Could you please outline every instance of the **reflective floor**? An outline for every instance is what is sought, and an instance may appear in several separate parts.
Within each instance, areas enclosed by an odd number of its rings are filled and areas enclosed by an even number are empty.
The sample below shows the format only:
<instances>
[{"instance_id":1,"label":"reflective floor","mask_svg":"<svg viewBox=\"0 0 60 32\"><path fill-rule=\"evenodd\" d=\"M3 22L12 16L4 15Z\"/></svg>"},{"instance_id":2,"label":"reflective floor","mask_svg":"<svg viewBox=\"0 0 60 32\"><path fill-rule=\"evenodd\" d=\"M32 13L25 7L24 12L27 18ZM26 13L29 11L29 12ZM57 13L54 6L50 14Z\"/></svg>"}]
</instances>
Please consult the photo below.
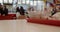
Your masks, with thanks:
<instances>
[{"instance_id":1,"label":"reflective floor","mask_svg":"<svg viewBox=\"0 0 60 32\"><path fill-rule=\"evenodd\" d=\"M45 25L41 24L29 23L24 19L20 19L22 20L0 20L0 32L60 32L60 27L54 26Z\"/></svg>"},{"instance_id":2,"label":"reflective floor","mask_svg":"<svg viewBox=\"0 0 60 32\"><path fill-rule=\"evenodd\" d=\"M52 26L40 24L28 23L28 30L26 31L31 32L60 32L60 27Z\"/></svg>"}]
</instances>

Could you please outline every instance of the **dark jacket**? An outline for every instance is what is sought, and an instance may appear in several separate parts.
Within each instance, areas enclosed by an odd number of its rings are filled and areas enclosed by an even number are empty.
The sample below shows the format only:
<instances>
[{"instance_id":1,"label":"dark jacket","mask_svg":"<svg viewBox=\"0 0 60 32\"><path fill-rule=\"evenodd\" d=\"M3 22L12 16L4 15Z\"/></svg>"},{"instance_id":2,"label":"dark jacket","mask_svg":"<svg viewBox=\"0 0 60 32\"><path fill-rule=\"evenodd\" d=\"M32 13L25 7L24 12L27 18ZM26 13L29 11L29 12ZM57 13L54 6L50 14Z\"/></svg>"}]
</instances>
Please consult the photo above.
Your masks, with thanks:
<instances>
[{"instance_id":1,"label":"dark jacket","mask_svg":"<svg viewBox=\"0 0 60 32\"><path fill-rule=\"evenodd\" d=\"M3 11L2 7L1 9L0 7L0 13L4 12Z\"/></svg>"},{"instance_id":2,"label":"dark jacket","mask_svg":"<svg viewBox=\"0 0 60 32\"><path fill-rule=\"evenodd\" d=\"M20 10L18 6L16 9L16 12L19 12Z\"/></svg>"},{"instance_id":3,"label":"dark jacket","mask_svg":"<svg viewBox=\"0 0 60 32\"><path fill-rule=\"evenodd\" d=\"M8 9L6 7L3 11L3 14L8 15Z\"/></svg>"},{"instance_id":4,"label":"dark jacket","mask_svg":"<svg viewBox=\"0 0 60 32\"><path fill-rule=\"evenodd\" d=\"M22 6L20 9L20 14L23 15L24 15L25 11Z\"/></svg>"}]
</instances>

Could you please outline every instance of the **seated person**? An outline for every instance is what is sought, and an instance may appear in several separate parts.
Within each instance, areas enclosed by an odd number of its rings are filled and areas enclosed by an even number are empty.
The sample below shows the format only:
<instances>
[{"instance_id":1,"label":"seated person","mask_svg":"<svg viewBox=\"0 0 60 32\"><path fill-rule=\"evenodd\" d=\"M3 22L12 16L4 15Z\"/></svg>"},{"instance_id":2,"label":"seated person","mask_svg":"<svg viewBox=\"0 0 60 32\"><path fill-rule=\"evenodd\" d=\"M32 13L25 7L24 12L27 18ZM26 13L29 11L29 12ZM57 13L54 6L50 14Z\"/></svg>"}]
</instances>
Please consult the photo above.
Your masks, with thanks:
<instances>
[{"instance_id":1,"label":"seated person","mask_svg":"<svg viewBox=\"0 0 60 32\"><path fill-rule=\"evenodd\" d=\"M2 13L3 14L8 15L8 10L5 5Z\"/></svg>"},{"instance_id":2,"label":"seated person","mask_svg":"<svg viewBox=\"0 0 60 32\"><path fill-rule=\"evenodd\" d=\"M16 12L19 12L20 10L18 6L16 9Z\"/></svg>"},{"instance_id":3,"label":"seated person","mask_svg":"<svg viewBox=\"0 0 60 32\"><path fill-rule=\"evenodd\" d=\"M52 16L58 11L54 8L52 12Z\"/></svg>"},{"instance_id":4,"label":"seated person","mask_svg":"<svg viewBox=\"0 0 60 32\"><path fill-rule=\"evenodd\" d=\"M25 15L25 10L21 5L20 9L20 13L21 15Z\"/></svg>"},{"instance_id":5,"label":"seated person","mask_svg":"<svg viewBox=\"0 0 60 32\"><path fill-rule=\"evenodd\" d=\"M47 19L51 20L60 20L60 12L58 12L52 16Z\"/></svg>"},{"instance_id":6,"label":"seated person","mask_svg":"<svg viewBox=\"0 0 60 32\"><path fill-rule=\"evenodd\" d=\"M1 4L0 5L0 14L2 15L3 8Z\"/></svg>"}]
</instances>

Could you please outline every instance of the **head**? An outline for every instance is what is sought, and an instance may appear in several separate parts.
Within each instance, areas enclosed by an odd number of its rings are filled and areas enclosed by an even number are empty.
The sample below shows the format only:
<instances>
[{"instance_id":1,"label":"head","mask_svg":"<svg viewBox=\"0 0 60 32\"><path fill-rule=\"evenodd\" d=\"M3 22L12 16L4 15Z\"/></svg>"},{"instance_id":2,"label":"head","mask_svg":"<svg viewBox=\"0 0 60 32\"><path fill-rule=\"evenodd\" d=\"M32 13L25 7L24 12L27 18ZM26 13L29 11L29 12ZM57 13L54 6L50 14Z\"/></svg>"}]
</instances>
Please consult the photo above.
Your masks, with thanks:
<instances>
[{"instance_id":1,"label":"head","mask_svg":"<svg viewBox=\"0 0 60 32\"><path fill-rule=\"evenodd\" d=\"M23 9L22 5L21 7L20 5L20 9Z\"/></svg>"}]
</instances>

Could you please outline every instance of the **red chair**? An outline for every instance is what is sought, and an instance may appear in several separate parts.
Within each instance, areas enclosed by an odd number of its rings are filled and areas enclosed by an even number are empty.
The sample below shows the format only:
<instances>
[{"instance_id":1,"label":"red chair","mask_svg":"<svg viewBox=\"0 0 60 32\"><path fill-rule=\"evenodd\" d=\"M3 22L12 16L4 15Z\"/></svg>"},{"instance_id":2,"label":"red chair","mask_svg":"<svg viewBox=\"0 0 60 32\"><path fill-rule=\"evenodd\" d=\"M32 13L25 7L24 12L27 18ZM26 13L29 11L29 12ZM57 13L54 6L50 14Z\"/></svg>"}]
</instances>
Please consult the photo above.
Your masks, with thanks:
<instances>
[{"instance_id":1,"label":"red chair","mask_svg":"<svg viewBox=\"0 0 60 32\"><path fill-rule=\"evenodd\" d=\"M0 16L0 20L9 20L14 19L15 16L16 18L16 14L9 14L6 16Z\"/></svg>"}]
</instances>

